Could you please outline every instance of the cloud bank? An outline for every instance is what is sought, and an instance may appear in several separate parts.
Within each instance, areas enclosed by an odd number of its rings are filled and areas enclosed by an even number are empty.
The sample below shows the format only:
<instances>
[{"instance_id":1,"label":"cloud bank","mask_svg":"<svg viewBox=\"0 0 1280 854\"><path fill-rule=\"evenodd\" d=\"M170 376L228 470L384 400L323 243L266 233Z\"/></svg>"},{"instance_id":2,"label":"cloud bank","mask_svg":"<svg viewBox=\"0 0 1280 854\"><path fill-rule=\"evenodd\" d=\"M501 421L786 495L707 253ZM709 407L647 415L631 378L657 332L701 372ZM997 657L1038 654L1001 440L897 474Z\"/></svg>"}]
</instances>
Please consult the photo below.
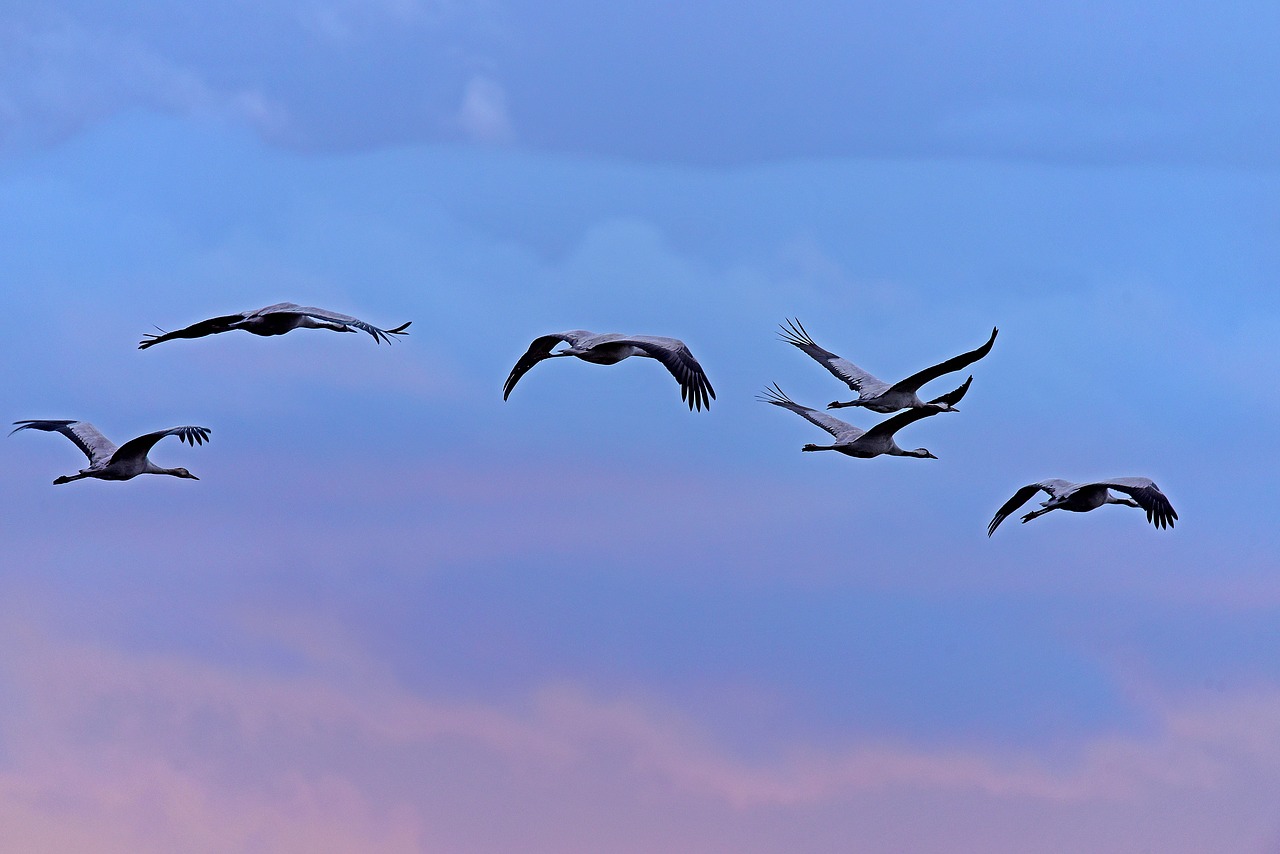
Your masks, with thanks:
<instances>
[{"instance_id":1,"label":"cloud bank","mask_svg":"<svg viewBox=\"0 0 1280 854\"><path fill-rule=\"evenodd\" d=\"M1064 5L1011 8L1006 4L929 2L869 8L821 0L793 7L713 1L681 9L653 0L614 5L575 0L551 8L534 1L272 0L248 8L203 0L184 5L181 16L157 2L108 7L81 0L59 0L54 4L11 3L0 17L0 140L10 149L48 144L121 111L151 110L180 115L210 115L247 125L275 144L299 151L348 151L437 142L513 142L534 150L719 166L778 160L841 157L947 157L1087 163L1191 163L1242 168L1275 168L1280 147L1280 79L1265 34L1280 26L1274 6L1253 0L1174 8L1141 0L1113 3L1106 12Z\"/></svg>"},{"instance_id":2,"label":"cloud bank","mask_svg":"<svg viewBox=\"0 0 1280 854\"><path fill-rule=\"evenodd\" d=\"M1256 852L1275 839L1266 793L1280 783L1280 694L1270 690L1158 700L1151 710L1158 723L1148 737L1099 736L1078 751L1054 758L1010 749L924 748L871 740L836 754L795 743L776 759L747 761L726 752L674 711L631 696L599 696L572 685L551 683L509 705L474 704L423 695L403 685L387 668L322 625L258 619L240 625L289 649L297 660L292 673L250 672L182 654L138 653L76 641L29 617L6 620L6 645L25 654L5 662L4 689L24 700L1 718L0 809L8 842L30 851L345 851L658 850L675 839L704 851L828 850L837 839L853 849L891 845L895 850L1042 851L1202 851L1208 846ZM957 817L976 811L981 822Z\"/></svg>"}]
</instances>

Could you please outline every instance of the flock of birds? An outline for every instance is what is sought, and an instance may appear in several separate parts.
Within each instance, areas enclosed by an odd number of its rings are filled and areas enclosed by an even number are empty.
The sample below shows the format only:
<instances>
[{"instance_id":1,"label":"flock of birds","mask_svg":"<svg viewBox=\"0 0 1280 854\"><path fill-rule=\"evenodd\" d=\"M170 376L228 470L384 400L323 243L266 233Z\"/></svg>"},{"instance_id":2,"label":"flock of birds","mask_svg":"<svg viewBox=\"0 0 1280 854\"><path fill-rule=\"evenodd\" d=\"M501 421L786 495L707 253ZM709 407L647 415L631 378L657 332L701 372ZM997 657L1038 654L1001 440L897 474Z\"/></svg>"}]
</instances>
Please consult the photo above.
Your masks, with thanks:
<instances>
[{"instance_id":1,"label":"flock of birds","mask_svg":"<svg viewBox=\"0 0 1280 854\"><path fill-rule=\"evenodd\" d=\"M998 328L983 345L890 384L819 346L795 318L781 326L781 339L803 351L859 395L851 401L829 403L827 409L860 407L891 416L867 430L791 400L775 383L757 399L792 411L834 436L834 444L804 444L803 452L830 450L863 459L884 455L937 459L927 448L903 449L895 441L895 433L916 421L945 412L955 412L973 380L972 375L958 388L926 402L918 394L926 383L965 368L986 356L994 346ZM682 398L692 411L707 408L716 395L701 365L681 340L659 336L603 334L575 330L536 337L512 369L503 387L505 401L521 378L539 362L569 355L594 364L613 365L635 355L659 361L680 384ZM146 434L117 447L88 422L72 420L27 420L15 422L14 432L31 429L64 434L88 457L89 465L73 475L57 477L54 485L89 478L123 482L144 473L198 479L185 468L160 468L149 459L149 451L167 435L194 446L209 440L209 427L181 426ZM1054 510L1086 512L1109 503L1143 508L1151 525L1170 528L1178 517L1166 496L1149 477L1124 477L1085 483L1052 479L1024 485L998 510L988 527L988 537L1010 515L1041 491L1049 495L1040 508L1021 517L1024 523ZM386 330L350 316L318 308L282 303L255 310L216 317L170 332L147 333L138 349L181 338L197 338L238 329L262 336L280 335L299 328L368 333L379 344L405 334L410 322Z\"/></svg>"}]
</instances>

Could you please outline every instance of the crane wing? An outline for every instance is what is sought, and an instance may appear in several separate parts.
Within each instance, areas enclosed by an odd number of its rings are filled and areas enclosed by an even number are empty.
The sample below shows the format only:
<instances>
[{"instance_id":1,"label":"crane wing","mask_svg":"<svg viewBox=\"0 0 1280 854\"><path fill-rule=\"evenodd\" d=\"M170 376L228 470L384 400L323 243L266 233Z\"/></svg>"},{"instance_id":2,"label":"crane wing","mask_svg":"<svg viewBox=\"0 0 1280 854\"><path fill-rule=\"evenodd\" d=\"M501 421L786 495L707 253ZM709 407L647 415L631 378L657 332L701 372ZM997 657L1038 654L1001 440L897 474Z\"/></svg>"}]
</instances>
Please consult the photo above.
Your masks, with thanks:
<instances>
[{"instance_id":1,"label":"crane wing","mask_svg":"<svg viewBox=\"0 0 1280 854\"><path fill-rule=\"evenodd\" d=\"M781 325L781 338L804 352L824 366L831 373L861 395L872 397L877 396L890 388L888 384L849 361L821 348L811 338L798 319L788 319L786 325Z\"/></svg>"},{"instance_id":2,"label":"crane wing","mask_svg":"<svg viewBox=\"0 0 1280 854\"><path fill-rule=\"evenodd\" d=\"M963 399L969 388L974 377L971 374L966 381L958 388L927 402L930 404L945 404L953 407Z\"/></svg>"},{"instance_id":3,"label":"crane wing","mask_svg":"<svg viewBox=\"0 0 1280 854\"><path fill-rule=\"evenodd\" d=\"M537 363L551 356L551 352L561 341L575 345L591 333L575 331L574 332L554 333L534 338L528 349L519 359L513 368L504 384L503 393L504 401L508 398L518 381Z\"/></svg>"},{"instance_id":4,"label":"crane wing","mask_svg":"<svg viewBox=\"0 0 1280 854\"><path fill-rule=\"evenodd\" d=\"M775 384L771 387L767 387L757 400L786 408L825 430L832 435L840 442L852 442L862 435L864 431L857 427L823 412L795 403Z\"/></svg>"},{"instance_id":5,"label":"crane wing","mask_svg":"<svg viewBox=\"0 0 1280 854\"><path fill-rule=\"evenodd\" d=\"M1024 504L1039 491L1043 491L1052 496L1056 496L1072 489L1077 486L1061 479L1051 479L1045 481L1029 484L1019 489L997 512L989 525L988 532L989 538L1005 518Z\"/></svg>"},{"instance_id":6,"label":"crane wing","mask_svg":"<svg viewBox=\"0 0 1280 854\"><path fill-rule=\"evenodd\" d=\"M33 429L50 432L59 432L71 440L89 459L91 466L105 465L116 451L116 446L105 437L89 422L70 420L26 420L14 422L16 426L10 435L24 429Z\"/></svg>"},{"instance_id":7,"label":"crane wing","mask_svg":"<svg viewBox=\"0 0 1280 854\"><path fill-rule=\"evenodd\" d=\"M139 342L138 349L146 349L161 342L182 338L197 338L229 331L235 328L235 324L244 320L249 315L248 311L237 314L221 316L202 321L178 330L158 334L145 333L143 340Z\"/></svg>"},{"instance_id":8,"label":"crane wing","mask_svg":"<svg viewBox=\"0 0 1280 854\"><path fill-rule=\"evenodd\" d=\"M412 320L392 329L383 329L354 317L320 308L299 306L291 303L284 303L259 310L258 314L283 313L292 313L353 327L368 333L379 343L391 343L393 335L407 335L406 328L411 325Z\"/></svg>"},{"instance_id":9,"label":"crane wing","mask_svg":"<svg viewBox=\"0 0 1280 854\"><path fill-rule=\"evenodd\" d=\"M628 343L640 349L663 364L680 385L682 400L686 401L691 410L709 408L710 400L715 399L715 393L702 367L685 344L678 339L655 336L627 336L618 339L618 343Z\"/></svg>"},{"instance_id":10,"label":"crane wing","mask_svg":"<svg viewBox=\"0 0 1280 854\"><path fill-rule=\"evenodd\" d=\"M987 355L990 351L998 333L998 328L994 328L988 341L978 348L959 355L918 372L896 383L891 387L896 391L915 392L927 382L952 372L960 370Z\"/></svg>"},{"instance_id":11,"label":"crane wing","mask_svg":"<svg viewBox=\"0 0 1280 854\"><path fill-rule=\"evenodd\" d=\"M1128 477L1099 482L1097 484L1130 495L1146 512L1148 521L1158 528L1173 527L1173 521L1178 519L1178 515L1167 498L1152 480L1142 477Z\"/></svg>"},{"instance_id":12,"label":"crane wing","mask_svg":"<svg viewBox=\"0 0 1280 854\"><path fill-rule=\"evenodd\" d=\"M176 435L180 442L185 442L193 446L209 440L210 429L205 427L191 426L180 426L146 434L128 441L112 454L111 461L123 460L133 458L145 458L153 446L165 436Z\"/></svg>"},{"instance_id":13,"label":"crane wing","mask_svg":"<svg viewBox=\"0 0 1280 854\"><path fill-rule=\"evenodd\" d=\"M921 419L935 415L943 411L941 407L934 405L924 405L926 406L909 408L897 413L873 426L866 434L869 438L882 437L889 438L902 428Z\"/></svg>"}]
</instances>

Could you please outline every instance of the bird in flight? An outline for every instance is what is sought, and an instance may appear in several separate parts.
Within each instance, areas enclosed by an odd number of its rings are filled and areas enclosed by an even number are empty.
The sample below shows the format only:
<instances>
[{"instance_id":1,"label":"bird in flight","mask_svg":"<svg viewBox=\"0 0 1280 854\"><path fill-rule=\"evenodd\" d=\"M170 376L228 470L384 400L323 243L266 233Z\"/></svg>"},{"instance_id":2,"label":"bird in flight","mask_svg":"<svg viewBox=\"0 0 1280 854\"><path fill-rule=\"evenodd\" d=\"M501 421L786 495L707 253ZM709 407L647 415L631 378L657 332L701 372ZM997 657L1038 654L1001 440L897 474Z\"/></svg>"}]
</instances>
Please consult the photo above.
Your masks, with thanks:
<instances>
[{"instance_id":1,"label":"bird in flight","mask_svg":"<svg viewBox=\"0 0 1280 854\"><path fill-rule=\"evenodd\" d=\"M854 401L829 403L828 409L859 406L887 414L906 408L938 406L944 411L957 411L955 406L964 396L973 380L971 375L961 387L930 401L923 401L917 393L921 386L948 373L960 370L987 355L992 347L999 329L993 329L989 340L982 346L920 371L893 384L885 382L848 361L818 346L797 319L790 319L781 328L781 339L805 352L860 395Z\"/></svg>"},{"instance_id":2,"label":"bird in flight","mask_svg":"<svg viewBox=\"0 0 1280 854\"><path fill-rule=\"evenodd\" d=\"M691 410L709 408L710 400L715 399L715 393L701 366L683 342L673 338L640 335L598 334L583 330L565 331L535 338L513 368L504 385L504 401L508 398L519 379L539 362L550 358L572 356L594 364L611 365L633 356L653 358L662 363L680 385L682 398ZM563 342L570 346L557 352L551 350Z\"/></svg>"},{"instance_id":3,"label":"bird in flight","mask_svg":"<svg viewBox=\"0 0 1280 854\"><path fill-rule=\"evenodd\" d=\"M199 479L184 468L163 468L154 464L148 457L149 452L156 443L166 436L175 435L179 440L195 446L209 440L210 428L194 426L181 426L158 431L135 438L118 447L108 440L89 422L70 420L27 420L14 422L16 426L10 435L22 430L31 429L61 433L68 438L89 458L90 464L75 475L58 477L53 484L62 484L85 478L124 481L141 474L161 474L190 479Z\"/></svg>"},{"instance_id":4,"label":"bird in flight","mask_svg":"<svg viewBox=\"0 0 1280 854\"><path fill-rule=\"evenodd\" d=\"M906 425L946 410L936 405L917 406L888 418L866 431L823 412L795 403L775 383L758 396L758 400L788 409L832 434L836 439L835 444L823 446L808 444L803 446L802 451L834 450L853 457L870 458L882 455L906 456L922 458L937 459L931 452L924 448L904 450L895 443L894 434Z\"/></svg>"},{"instance_id":5,"label":"bird in flight","mask_svg":"<svg viewBox=\"0 0 1280 854\"><path fill-rule=\"evenodd\" d=\"M1060 509L1075 512L1088 512L1106 504L1118 504L1140 508L1146 511L1148 521L1158 528L1173 527L1173 521L1179 518L1167 498L1151 479L1143 477L1128 477L1087 483L1073 483L1059 479L1052 479L1026 485L1018 490L997 512L989 525L988 536L992 535L1001 522L1039 491L1047 493L1050 497L1041 503L1041 508L1022 517L1023 524L1051 511ZM1127 497L1112 496L1111 491L1124 493Z\"/></svg>"},{"instance_id":6,"label":"bird in flight","mask_svg":"<svg viewBox=\"0 0 1280 854\"><path fill-rule=\"evenodd\" d=\"M412 322L407 322L393 329L381 329L357 318L320 308L300 306L292 303L281 303L254 310L211 318L171 332L147 333L137 348L145 349L162 342L180 338L197 338L238 329L262 336L282 335L296 328L327 329L340 332L365 331L379 343L392 341L391 336L407 334L406 329Z\"/></svg>"}]
</instances>

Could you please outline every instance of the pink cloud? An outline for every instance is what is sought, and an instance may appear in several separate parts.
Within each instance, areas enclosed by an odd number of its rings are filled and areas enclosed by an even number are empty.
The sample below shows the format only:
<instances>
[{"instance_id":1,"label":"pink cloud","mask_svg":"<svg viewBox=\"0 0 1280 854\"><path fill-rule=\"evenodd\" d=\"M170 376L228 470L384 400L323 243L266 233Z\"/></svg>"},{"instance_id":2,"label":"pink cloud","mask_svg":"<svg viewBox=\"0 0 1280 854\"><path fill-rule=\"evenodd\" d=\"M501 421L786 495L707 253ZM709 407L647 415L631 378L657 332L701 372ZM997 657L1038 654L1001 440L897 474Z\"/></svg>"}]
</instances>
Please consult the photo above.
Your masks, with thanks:
<instances>
[{"instance_id":1,"label":"pink cloud","mask_svg":"<svg viewBox=\"0 0 1280 854\"><path fill-rule=\"evenodd\" d=\"M550 685L521 700L492 705L419 695L327 626L296 617L272 623L260 615L246 622L248 632L270 633L299 652L307 664L293 675L253 672L178 655L144 655L67 641L28 619L10 619L3 636L8 693L21 699L0 717L5 759L0 765L0 824L9 843L30 851L643 851L1007 850L1182 851L1209 850L1258 851L1275 836L1280 810L1267 795L1280 785L1280 690L1270 686L1247 694L1168 701L1154 711L1161 724L1149 737L1100 736L1070 760L1052 762L1029 751L941 748L872 741L841 751L799 744L772 760L749 762L728 752L673 709L630 697L599 697L580 686Z\"/></svg>"}]
</instances>

